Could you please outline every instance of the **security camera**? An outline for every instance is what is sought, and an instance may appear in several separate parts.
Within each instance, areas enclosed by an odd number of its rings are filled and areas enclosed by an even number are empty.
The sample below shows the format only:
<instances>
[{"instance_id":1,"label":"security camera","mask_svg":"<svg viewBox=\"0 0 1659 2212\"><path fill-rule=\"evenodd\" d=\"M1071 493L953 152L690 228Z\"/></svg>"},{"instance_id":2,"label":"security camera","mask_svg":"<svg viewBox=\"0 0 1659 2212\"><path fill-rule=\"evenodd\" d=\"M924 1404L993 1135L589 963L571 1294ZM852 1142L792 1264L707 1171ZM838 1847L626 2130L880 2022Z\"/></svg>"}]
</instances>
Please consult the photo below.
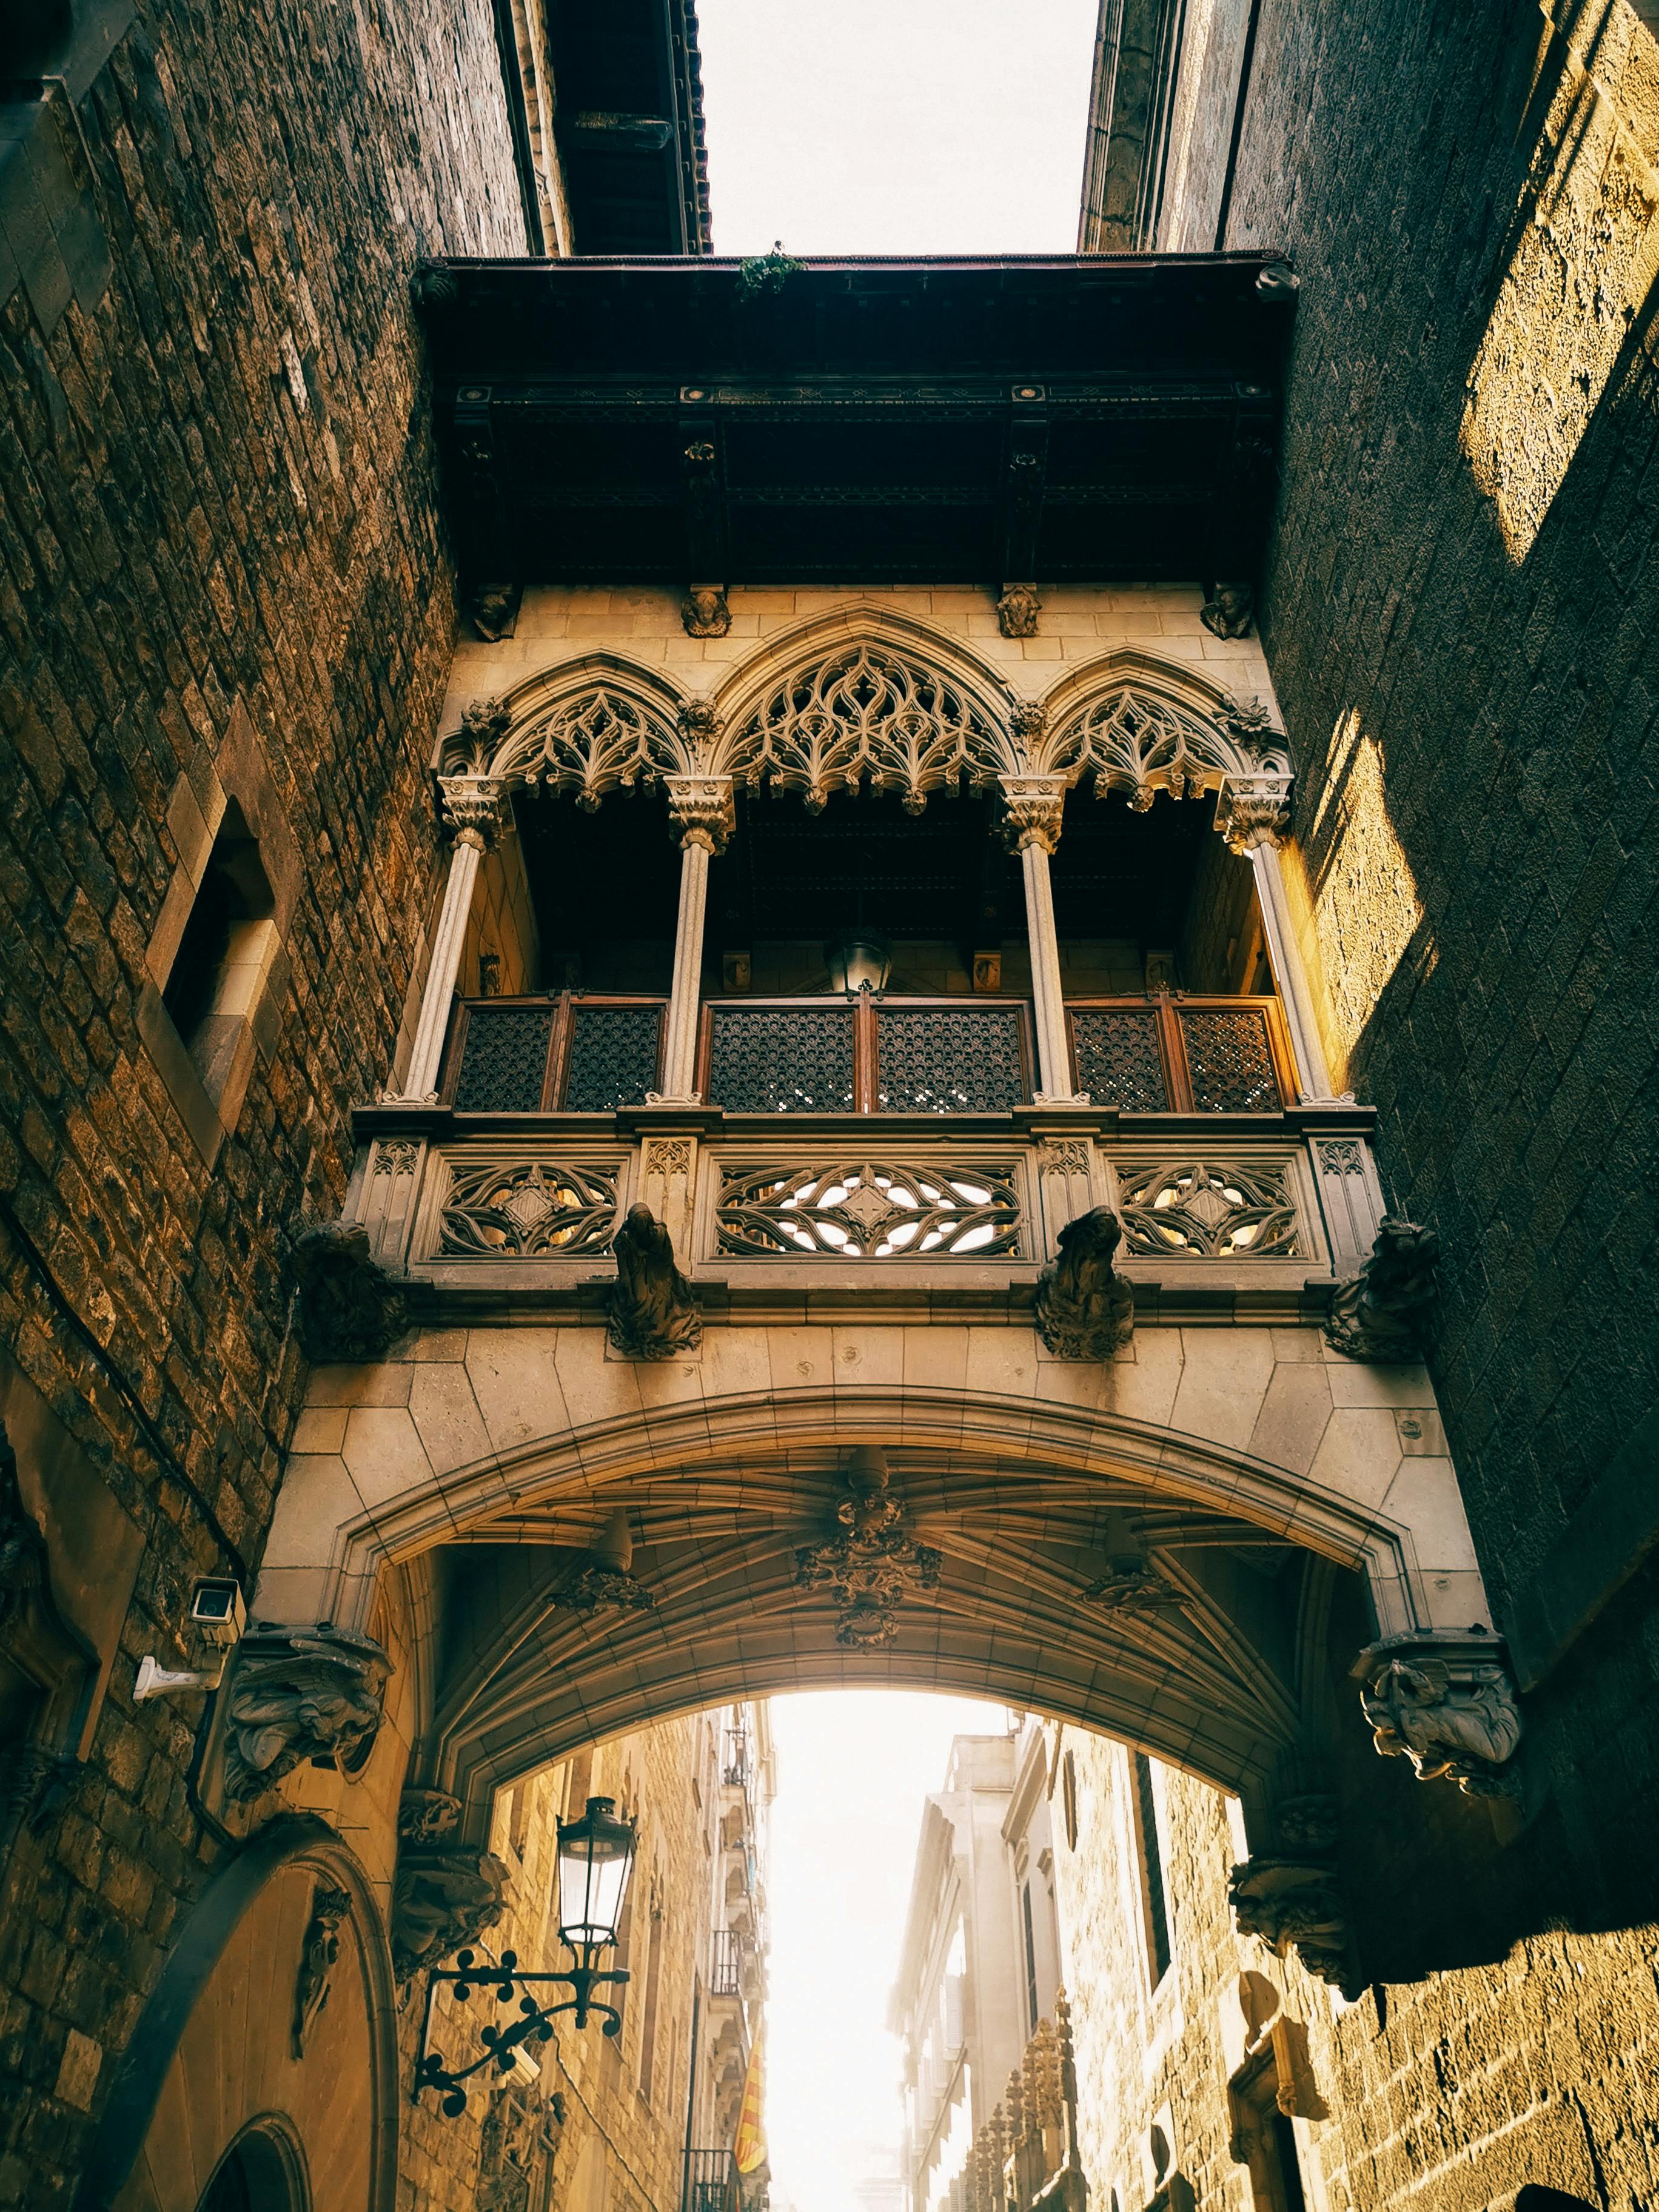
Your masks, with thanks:
<instances>
[{"instance_id":1,"label":"security camera","mask_svg":"<svg viewBox=\"0 0 1659 2212\"><path fill-rule=\"evenodd\" d=\"M189 1612L190 1625L205 1641L221 1647L232 1647L240 1640L246 1626L246 1607L239 1585L234 1577L204 1576L194 1579Z\"/></svg>"}]
</instances>

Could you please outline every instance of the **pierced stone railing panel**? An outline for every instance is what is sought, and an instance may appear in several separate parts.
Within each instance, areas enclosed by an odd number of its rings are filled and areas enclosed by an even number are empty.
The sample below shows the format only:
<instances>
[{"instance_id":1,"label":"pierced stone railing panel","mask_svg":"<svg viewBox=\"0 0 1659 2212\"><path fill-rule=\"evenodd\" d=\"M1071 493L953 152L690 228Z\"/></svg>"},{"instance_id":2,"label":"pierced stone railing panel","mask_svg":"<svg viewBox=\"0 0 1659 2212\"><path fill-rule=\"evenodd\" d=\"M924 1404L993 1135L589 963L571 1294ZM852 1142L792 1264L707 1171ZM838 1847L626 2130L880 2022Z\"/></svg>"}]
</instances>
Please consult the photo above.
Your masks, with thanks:
<instances>
[{"instance_id":1,"label":"pierced stone railing panel","mask_svg":"<svg viewBox=\"0 0 1659 2212\"><path fill-rule=\"evenodd\" d=\"M722 1164L718 1211L718 1249L724 1255L750 1258L801 1256L874 1260L897 1257L1011 1257L1020 1253L1023 1211L1019 1164L1011 1159L992 1164L948 1164L871 1161L797 1166Z\"/></svg>"},{"instance_id":2,"label":"pierced stone railing panel","mask_svg":"<svg viewBox=\"0 0 1659 2212\"><path fill-rule=\"evenodd\" d=\"M1118 1209L1124 1224L1126 1255L1228 1260L1306 1257L1309 1253L1290 1166L1207 1159L1127 1169L1119 1174Z\"/></svg>"},{"instance_id":3,"label":"pierced stone railing panel","mask_svg":"<svg viewBox=\"0 0 1659 2212\"><path fill-rule=\"evenodd\" d=\"M435 1258L478 1259L568 1256L609 1250L619 1217L617 1168L523 1158L479 1164L453 1164L452 1182L441 1214Z\"/></svg>"}]
</instances>

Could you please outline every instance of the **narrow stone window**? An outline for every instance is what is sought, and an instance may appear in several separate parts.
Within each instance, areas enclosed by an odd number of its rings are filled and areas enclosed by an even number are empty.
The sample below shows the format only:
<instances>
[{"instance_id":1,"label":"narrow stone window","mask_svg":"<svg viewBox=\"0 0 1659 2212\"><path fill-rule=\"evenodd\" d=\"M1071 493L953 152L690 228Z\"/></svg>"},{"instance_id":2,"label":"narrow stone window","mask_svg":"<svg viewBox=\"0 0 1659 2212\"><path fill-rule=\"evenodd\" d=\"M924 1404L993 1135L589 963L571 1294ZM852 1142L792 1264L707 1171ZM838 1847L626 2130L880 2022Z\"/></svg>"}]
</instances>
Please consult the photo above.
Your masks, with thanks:
<instances>
[{"instance_id":1,"label":"narrow stone window","mask_svg":"<svg viewBox=\"0 0 1659 2212\"><path fill-rule=\"evenodd\" d=\"M1068 1748L1064 1753L1061 1773L1062 1808L1065 1830L1068 1849L1076 1851L1079 1832L1078 1790L1074 1753Z\"/></svg>"},{"instance_id":2,"label":"narrow stone window","mask_svg":"<svg viewBox=\"0 0 1659 2212\"><path fill-rule=\"evenodd\" d=\"M1022 1912L1028 2033L1034 2033L1038 2023L1039 2013L1038 1984L1030 1885L1028 1880L1022 1884Z\"/></svg>"},{"instance_id":3,"label":"narrow stone window","mask_svg":"<svg viewBox=\"0 0 1659 2212\"><path fill-rule=\"evenodd\" d=\"M161 995L163 1005L209 1097L217 1102L226 1091L276 945L272 890L240 806L232 799L228 805Z\"/></svg>"},{"instance_id":4,"label":"narrow stone window","mask_svg":"<svg viewBox=\"0 0 1659 2212\"><path fill-rule=\"evenodd\" d=\"M654 2077L662 1947L662 1916L653 1881L641 2024L641 2038L638 2078L641 2096L648 2103L652 2100Z\"/></svg>"},{"instance_id":5,"label":"narrow stone window","mask_svg":"<svg viewBox=\"0 0 1659 2212\"><path fill-rule=\"evenodd\" d=\"M1138 1751L1132 1754L1134 1781L1134 1811L1152 1981L1154 1988L1161 1982L1171 1962L1171 1943L1151 1764L1146 1755Z\"/></svg>"}]
</instances>

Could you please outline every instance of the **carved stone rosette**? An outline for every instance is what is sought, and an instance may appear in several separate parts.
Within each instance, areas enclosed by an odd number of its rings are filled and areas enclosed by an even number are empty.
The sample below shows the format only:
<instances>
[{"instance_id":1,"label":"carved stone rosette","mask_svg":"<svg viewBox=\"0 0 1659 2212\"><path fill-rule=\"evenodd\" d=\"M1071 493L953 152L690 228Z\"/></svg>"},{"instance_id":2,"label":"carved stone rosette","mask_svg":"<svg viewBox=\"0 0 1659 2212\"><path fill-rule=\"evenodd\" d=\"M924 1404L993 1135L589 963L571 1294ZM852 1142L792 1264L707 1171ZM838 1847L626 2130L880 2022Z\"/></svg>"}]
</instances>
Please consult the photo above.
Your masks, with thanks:
<instances>
[{"instance_id":1,"label":"carved stone rosette","mask_svg":"<svg viewBox=\"0 0 1659 2212\"><path fill-rule=\"evenodd\" d=\"M1336 1285L1324 1334L1334 1348L1353 1358L1374 1364L1414 1363L1421 1358L1423 1327L1437 1293L1434 1273L1438 1249L1437 1232L1397 1217L1385 1216L1379 1224L1372 1252L1357 1273Z\"/></svg>"},{"instance_id":2,"label":"carved stone rosette","mask_svg":"<svg viewBox=\"0 0 1659 2212\"><path fill-rule=\"evenodd\" d=\"M797 1548L795 1584L799 1589L829 1589L839 1606L836 1636L843 1649L884 1649L897 1637L899 1605L912 1590L937 1588L942 1563L939 1551L912 1540L904 1508L889 1494L889 1477L884 1454L862 1447L853 1454L841 1477L845 1493L836 1509L842 1532L826 1541Z\"/></svg>"},{"instance_id":3,"label":"carved stone rosette","mask_svg":"<svg viewBox=\"0 0 1659 2212\"><path fill-rule=\"evenodd\" d=\"M690 1282L676 1266L670 1233L642 1204L630 1208L612 1243L617 1263L617 1279L610 1297L608 1338L613 1348L630 1358L648 1360L665 1359L696 1349L702 1340L702 1313Z\"/></svg>"},{"instance_id":4,"label":"carved stone rosette","mask_svg":"<svg viewBox=\"0 0 1659 2212\"><path fill-rule=\"evenodd\" d=\"M392 1965L398 1982L406 1981L422 1969L435 1966L499 1921L505 1911L507 1871L502 1862L488 1850L427 1845L400 1848L394 1881L392 1928Z\"/></svg>"},{"instance_id":5,"label":"carved stone rosette","mask_svg":"<svg viewBox=\"0 0 1659 2212\"><path fill-rule=\"evenodd\" d=\"M1420 1781L1454 1780L1466 1795L1486 1796L1514 1795L1517 1780L1506 1769L1522 1734L1523 1723L1516 1691L1496 1638L1472 1633L1461 1635L1418 1631L1382 1639L1363 1650L1352 1670L1361 1684L1361 1705L1380 1755L1408 1757Z\"/></svg>"},{"instance_id":6,"label":"carved stone rosette","mask_svg":"<svg viewBox=\"0 0 1659 2212\"><path fill-rule=\"evenodd\" d=\"M374 1257L368 1231L362 1223L332 1221L309 1225L296 1239L293 1249L298 1293L297 1321L302 1348L313 1364L358 1364L379 1360L409 1324L404 1285Z\"/></svg>"},{"instance_id":7,"label":"carved stone rosette","mask_svg":"<svg viewBox=\"0 0 1659 2212\"><path fill-rule=\"evenodd\" d=\"M314 1626L259 1627L244 1638L233 1654L226 1693L225 1789L231 1802L248 1804L263 1795L304 1760L355 1774L367 1763L379 1731L391 1662L374 1638L324 1623Z\"/></svg>"},{"instance_id":8,"label":"carved stone rosette","mask_svg":"<svg viewBox=\"0 0 1659 2212\"><path fill-rule=\"evenodd\" d=\"M1130 1341L1133 1329L1133 1294L1130 1285L1115 1271L1114 1256L1123 1235L1121 1224L1111 1208L1100 1206L1067 1222L1058 1233L1059 1256L1042 1271L1037 1284L1034 1311L1036 1327L1046 1347L1058 1358L1103 1360Z\"/></svg>"}]
</instances>

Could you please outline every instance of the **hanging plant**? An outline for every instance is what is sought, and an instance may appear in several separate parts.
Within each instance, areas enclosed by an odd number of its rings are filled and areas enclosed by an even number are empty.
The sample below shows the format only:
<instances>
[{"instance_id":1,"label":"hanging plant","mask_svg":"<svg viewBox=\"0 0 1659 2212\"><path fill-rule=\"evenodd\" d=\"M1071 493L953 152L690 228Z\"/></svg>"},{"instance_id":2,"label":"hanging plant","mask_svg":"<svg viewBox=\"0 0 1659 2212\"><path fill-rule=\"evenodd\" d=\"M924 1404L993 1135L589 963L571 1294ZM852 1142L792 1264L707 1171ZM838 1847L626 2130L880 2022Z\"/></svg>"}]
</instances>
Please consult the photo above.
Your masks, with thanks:
<instances>
[{"instance_id":1,"label":"hanging plant","mask_svg":"<svg viewBox=\"0 0 1659 2212\"><path fill-rule=\"evenodd\" d=\"M775 241L772 251L764 256L745 258L741 264L737 278L737 297L741 303L755 299L768 291L781 292L788 276L803 270L804 264L785 252L781 240Z\"/></svg>"}]
</instances>

